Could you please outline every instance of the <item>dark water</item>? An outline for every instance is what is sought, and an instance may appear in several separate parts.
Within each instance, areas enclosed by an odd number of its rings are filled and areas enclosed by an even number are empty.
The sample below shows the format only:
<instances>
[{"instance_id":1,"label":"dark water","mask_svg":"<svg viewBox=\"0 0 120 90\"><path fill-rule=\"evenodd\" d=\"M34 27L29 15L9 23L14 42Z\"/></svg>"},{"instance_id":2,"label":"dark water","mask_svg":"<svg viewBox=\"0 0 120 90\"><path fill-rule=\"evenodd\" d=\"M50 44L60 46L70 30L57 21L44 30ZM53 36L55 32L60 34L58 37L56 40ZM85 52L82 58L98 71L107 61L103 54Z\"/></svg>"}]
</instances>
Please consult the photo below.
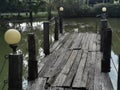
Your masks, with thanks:
<instances>
[{"instance_id":1,"label":"dark water","mask_svg":"<svg viewBox=\"0 0 120 90\"><path fill-rule=\"evenodd\" d=\"M5 56L6 58L11 51L12 53L12 51L9 46L9 45L6 44L4 40L4 34L7 29L11 28L15 28L19 30L21 32L22 38L21 42L18 45L18 50L20 50L23 52L24 62L23 64L24 68L23 73L23 77L24 85L23 86L24 88L27 83L27 70L28 66L27 68L28 53L27 38L27 34L33 32L31 33L35 33L36 39L36 45L37 59L39 63L40 61L44 56L43 49L42 50L43 44L43 26L42 21L38 22L33 23L33 29L31 29L29 24L27 23L14 23L4 24L0 26L0 86L0 90L2 90L3 87L4 89L5 90L7 90L7 85L5 80L9 79L8 78L8 61L7 57L5 60ZM64 22L64 28L66 32L71 32L75 31L84 32L88 31L89 32L95 32L100 29L99 28L100 22L99 24L100 19L92 18L79 18L75 19L65 19ZM109 19L109 21L111 25L114 30L115 31L119 31L120 27L120 19ZM53 23L49 24L51 25L50 34L50 42L52 42L54 41L53 36L54 29L53 27ZM2 66L4 66L3 69L2 68ZM2 70L2 73L1 71ZM5 88L4 87L5 85Z\"/></svg>"}]
</instances>

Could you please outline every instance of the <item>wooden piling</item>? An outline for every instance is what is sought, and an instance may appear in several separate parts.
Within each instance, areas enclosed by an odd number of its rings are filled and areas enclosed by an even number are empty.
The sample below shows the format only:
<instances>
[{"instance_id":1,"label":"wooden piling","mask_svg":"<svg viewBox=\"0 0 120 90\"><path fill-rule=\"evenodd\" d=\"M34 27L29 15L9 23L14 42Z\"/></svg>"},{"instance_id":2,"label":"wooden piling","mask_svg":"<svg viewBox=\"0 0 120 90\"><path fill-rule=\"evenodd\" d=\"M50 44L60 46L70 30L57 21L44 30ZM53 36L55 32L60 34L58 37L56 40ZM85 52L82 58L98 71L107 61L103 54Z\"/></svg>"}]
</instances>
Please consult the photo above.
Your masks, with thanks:
<instances>
[{"instance_id":1,"label":"wooden piling","mask_svg":"<svg viewBox=\"0 0 120 90\"><path fill-rule=\"evenodd\" d=\"M9 67L8 80L8 90L22 90L22 71L23 59L23 55L21 54L9 54Z\"/></svg>"},{"instance_id":2,"label":"wooden piling","mask_svg":"<svg viewBox=\"0 0 120 90\"><path fill-rule=\"evenodd\" d=\"M45 55L49 55L50 54L50 50L49 37L49 22L47 21L45 22L44 23L44 48L43 46Z\"/></svg>"},{"instance_id":3,"label":"wooden piling","mask_svg":"<svg viewBox=\"0 0 120 90\"><path fill-rule=\"evenodd\" d=\"M101 27L100 31L101 39L101 44L100 51L103 52L104 44L104 40L106 32L107 26L107 19L102 19L101 22Z\"/></svg>"},{"instance_id":4,"label":"wooden piling","mask_svg":"<svg viewBox=\"0 0 120 90\"><path fill-rule=\"evenodd\" d=\"M58 21L56 16L55 19L55 25L54 38L56 42L59 38L58 25Z\"/></svg>"},{"instance_id":5,"label":"wooden piling","mask_svg":"<svg viewBox=\"0 0 120 90\"><path fill-rule=\"evenodd\" d=\"M59 26L60 32L62 35L63 31L63 21L61 13L59 16Z\"/></svg>"},{"instance_id":6,"label":"wooden piling","mask_svg":"<svg viewBox=\"0 0 120 90\"><path fill-rule=\"evenodd\" d=\"M29 33L28 36L28 50L29 54L28 67L28 81L30 81L35 80L38 76L38 70L36 56L36 51L35 47L36 49L35 42L35 35L33 33Z\"/></svg>"},{"instance_id":7,"label":"wooden piling","mask_svg":"<svg viewBox=\"0 0 120 90\"><path fill-rule=\"evenodd\" d=\"M101 68L102 72L110 72L110 65L111 51L112 37L112 31L109 27L107 30L107 33L105 37L104 44L103 53L102 66L102 70Z\"/></svg>"}]
</instances>

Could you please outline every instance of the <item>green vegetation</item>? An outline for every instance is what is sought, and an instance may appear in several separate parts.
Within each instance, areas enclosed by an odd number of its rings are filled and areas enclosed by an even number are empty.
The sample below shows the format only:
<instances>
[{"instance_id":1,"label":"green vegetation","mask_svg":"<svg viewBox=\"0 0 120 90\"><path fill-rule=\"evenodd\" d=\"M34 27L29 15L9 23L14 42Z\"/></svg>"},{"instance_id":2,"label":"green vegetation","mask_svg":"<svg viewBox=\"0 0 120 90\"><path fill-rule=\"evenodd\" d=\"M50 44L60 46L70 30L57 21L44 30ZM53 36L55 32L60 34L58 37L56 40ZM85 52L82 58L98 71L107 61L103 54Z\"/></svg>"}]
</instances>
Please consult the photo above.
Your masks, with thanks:
<instances>
[{"instance_id":1,"label":"green vegetation","mask_svg":"<svg viewBox=\"0 0 120 90\"><path fill-rule=\"evenodd\" d=\"M64 11L63 16L67 18L71 18L72 16L72 18L81 17L97 17L95 16L102 13L101 10L102 7L105 6L107 7L107 13L109 17L120 17L120 11L119 13L120 8L120 4L119 3L117 4L113 4L114 1L112 0L58 0L60 1L56 0L3 0L5 1L0 1L0 15L2 15L1 17L5 16L1 14L4 13L10 13L6 16L9 18L11 18L11 15L14 13L18 13L14 16L22 16L19 18L21 19L21 17L25 17L26 18L27 17L28 19L30 12L33 12L31 13L35 15L32 17L45 17L49 19L53 16L52 11L57 13L56 14L56 16L60 6L62 6L64 7ZM23 13L27 13L25 15L21 14ZM43 13L43 12L47 12L48 13ZM41 14L38 13L41 12ZM18 19L18 18L19 17L15 18ZM23 19L25 18L22 18Z\"/></svg>"},{"instance_id":2,"label":"green vegetation","mask_svg":"<svg viewBox=\"0 0 120 90\"><path fill-rule=\"evenodd\" d=\"M64 17L69 17L69 18L73 17L71 18L78 17L96 17L96 15L99 15L103 12L101 10L103 6L107 7L107 13L108 17L115 17L116 18L120 17L120 11L119 13L120 8L120 4L115 5L117 4L111 4L109 3L105 4L101 3L103 4L96 4L92 7L90 6L84 6L86 7L80 6L78 9L78 6L77 8L75 4L71 6L67 5L69 6L65 5Z\"/></svg>"}]
</instances>

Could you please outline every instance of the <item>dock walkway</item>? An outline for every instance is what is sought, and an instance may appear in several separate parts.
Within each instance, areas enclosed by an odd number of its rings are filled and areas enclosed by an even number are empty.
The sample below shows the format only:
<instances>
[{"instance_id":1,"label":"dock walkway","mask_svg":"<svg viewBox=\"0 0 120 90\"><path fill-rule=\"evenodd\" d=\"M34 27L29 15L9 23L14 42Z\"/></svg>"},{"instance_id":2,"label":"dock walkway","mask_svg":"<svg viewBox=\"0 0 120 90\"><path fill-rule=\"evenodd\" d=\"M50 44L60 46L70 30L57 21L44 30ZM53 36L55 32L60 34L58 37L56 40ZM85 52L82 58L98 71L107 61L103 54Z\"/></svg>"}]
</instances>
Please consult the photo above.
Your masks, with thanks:
<instances>
[{"instance_id":1,"label":"dock walkway","mask_svg":"<svg viewBox=\"0 0 120 90\"><path fill-rule=\"evenodd\" d=\"M108 73L101 73L101 63L102 55L100 51L100 35L95 33L75 33L69 34L70 33L66 34L55 43L51 49L51 54L45 57L39 64L39 75L35 82L29 83L29 85L28 90L113 90L113 89Z\"/></svg>"}]
</instances>

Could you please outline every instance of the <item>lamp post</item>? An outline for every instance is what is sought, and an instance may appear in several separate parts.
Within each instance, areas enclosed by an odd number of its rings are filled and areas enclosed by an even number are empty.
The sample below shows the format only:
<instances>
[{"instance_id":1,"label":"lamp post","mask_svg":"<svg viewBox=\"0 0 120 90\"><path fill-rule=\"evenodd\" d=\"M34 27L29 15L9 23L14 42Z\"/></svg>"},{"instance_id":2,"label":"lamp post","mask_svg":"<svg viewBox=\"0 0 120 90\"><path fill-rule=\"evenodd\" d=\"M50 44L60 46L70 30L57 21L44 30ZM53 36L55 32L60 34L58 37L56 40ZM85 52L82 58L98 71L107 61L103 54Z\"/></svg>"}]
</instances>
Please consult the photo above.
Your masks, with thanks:
<instances>
[{"instance_id":1,"label":"lamp post","mask_svg":"<svg viewBox=\"0 0 120 90\"><path fill-rule=\"evenodd\" d=\"M59 7L59 28L60 26L59 30L60 28L60 33L63 33L63 20L62 13L64 10L64 8L63 7Z\"/></svg>"},{"instance_id":2,"label":"lamp post","mask_svg":"<svg viewBox=\"0 0 120 90\"><path fill-rule=\"evenodd\" d=\"M101 36L101 48L100 49L102 53L104 49L104 40L106 32L107 27L107 23L106 14L107 8L106 7L102 7L101 22L101 28L100 32Z\"/></svg>"},{"instance_id":3,"label":"lamp post","mask_svg":"<svg viewBox=\"0 0 120 90\"><path fill-rule=\"evenodd\" d=\"M21 38L21 34L19 33L20 32L14 29L10 29L5 33L4 38L7 44L9 44L13 51L13 52L9 54L9 67L8 80L9 78L8 83L8 90L22 90L22 69L23 57L22 53L18 53L16 52L17 44L20 42Z\"/></svg>"},{"instance_id":4,"label":"lamp post","mask_svg":"<svg viewBox=\"0 0 120 90\"><path fill-rule=\"evenodd\" d=\"M33 21L32 9L31 6L32 8L32 2L33 1L29 0L29 17L31 28L33 25L32 23Z\"/></svg>"}]
</instances>

